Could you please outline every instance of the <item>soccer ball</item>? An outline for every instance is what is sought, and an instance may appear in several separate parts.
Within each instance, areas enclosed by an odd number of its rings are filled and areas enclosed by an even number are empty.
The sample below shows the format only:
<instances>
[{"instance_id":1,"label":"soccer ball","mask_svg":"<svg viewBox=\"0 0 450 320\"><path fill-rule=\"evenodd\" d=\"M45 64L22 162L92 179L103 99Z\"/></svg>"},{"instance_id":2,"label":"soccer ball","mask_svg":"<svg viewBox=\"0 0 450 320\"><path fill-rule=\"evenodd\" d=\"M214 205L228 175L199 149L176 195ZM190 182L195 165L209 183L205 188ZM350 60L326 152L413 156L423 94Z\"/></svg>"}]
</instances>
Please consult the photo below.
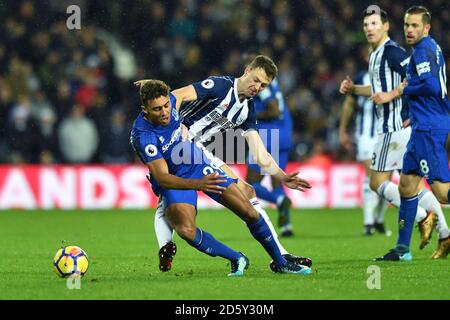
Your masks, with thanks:
<instances>
[{"instance_id":1,"label":"soccer ball","mask_svg":"<svg viewBox=\"0 0 450 320\"><path fill-rule=\"evenodd\" d=\"M60 277L65 278L69 277L73 275L77 275L81 277L85 274L87 270L89 265L88 256L80 247L76 246L63 246L56 254L53 260L54 272Z\"/></svg>"}]
</instances>

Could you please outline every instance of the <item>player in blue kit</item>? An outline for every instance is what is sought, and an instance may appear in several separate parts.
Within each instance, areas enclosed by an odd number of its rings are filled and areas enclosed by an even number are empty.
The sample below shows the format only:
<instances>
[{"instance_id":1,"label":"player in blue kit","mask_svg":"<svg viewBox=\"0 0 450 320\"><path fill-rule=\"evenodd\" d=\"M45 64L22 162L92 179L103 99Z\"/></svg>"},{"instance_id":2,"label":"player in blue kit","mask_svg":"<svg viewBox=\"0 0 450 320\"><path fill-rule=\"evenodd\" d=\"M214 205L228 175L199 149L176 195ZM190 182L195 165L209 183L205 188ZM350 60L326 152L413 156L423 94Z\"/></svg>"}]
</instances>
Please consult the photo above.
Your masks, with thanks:
<instances>
[{"instance_id":1,"label":"player in blue kit","mask_svg":"<svg viewBox=\"0 0 450 320\"><path fill-rule=\"evenodd\" d=\"M310 186L307 181L297 177L298 172L287 174L280 168L272 157L267 151L256 130L256 117L252 98L267 86L277 74L277 68L271 59L262 55L258 55L246 67L242 76L238 78L226 76L211 77L171 92L177 97L176 107L179 111L181 120L188 129L188 138L200 146L215 166L220 168L233 178L238 179L237 175L219 158L223 153L223 143L211 143L221 131L239 137L245 137L251 153L259 165L267 172L271 173L287 187L302 191ZM165 215L165 207L163 202L159 201L154 223L157 237L160 248L159 255L160 262L159 267L161 271L170 271L172 264L172 260L176 252L176 244L172 241L173 229ZM239 178L237 185L250 201L255 210L261 214L267 223L278 246L284 258L292 262L310 267L312 263L311 259L290 254L280 243L276 232L267 214L257 200L255 191L252 186ZM272 260L269 265L273 271L277 271ZM146 82L142 80L134 83L139 86ZM208 144L209 150L214 149L215 156L204 146ZM302 187L298 187L297 181L300 181ZM239 150L243 155L245 150Z\"/></svg>"},{"instance_id":2,"label":"player in blue kit","mask_svg":"<svg viewBox=\"0 0 450 320\"><path fill-rule=\"evenodd\" d=\"M272 154L278 154L277 163L282 170L286 169L289 154L292 144L292 120L278 83L276 77L266 88L253 98L257 120L257 126L260 136L264 135L263 141L268 152ZM293 235L293 228L291 223L290 214L291 201L287 196L282 184L271 176L272 190L270 191L260 183L265 174L257 163L251 157L249 161L246 181L252 185L258 197L269 202L277 205L278 213L278 226L281 232L281 236L289 237Z\"/></svg>"},{"instance_id":3,"label":"player in blue kit","mask_svg":"<svg viewBox=\"0 0 450 320\"><path fill-rule=\"evenodd\" d=\"M344 94L350 93L369 97L376 105L378 139L373 151L370 179L370 187L382 197L395 206L400 208L401 198L397 185L390 181L393 171L402 169L404 156L411 133L411 128L404 125L408 112L408 106L404 99L397 95L397 89L406 75L405 67L409 59L407 52L388 37L389 24L387 13L376 6L370 6L364 11L363 29L367 39L372 48L369 58L369 73L371 85L354 85L353 81L348 78L341 83L340 92ZM441 206L433 193L426 189L424 183L420 181L419 203L415 217L421 234L420 250L428 244L437 221L446 221ZM444 224L439 226L439 232L449 229Z\"/></svg>"},{"instance_id":4,"label":"player in blue kit","mask_svg":"<svg viewBox=\"0 0 450 320\"><path fill-rule=\"evenodd\" d=\"M161 195L166 207L166 215L177 234L189 244L198 250L214 257L219 256L231 261L231 271L228 276L242 276L249 265L249 260L245 255L230 248L217 240L209 233L197 227L195 222L197 199L197 190L201 190L213 199L228 208L245 221L253 237L259 241L274 261L278 272L282 273L303 274L311 274L311 269L305 266L300 266L287 260L282 256L267 224L261 216L252 206L246 197L237 186L237 180L230 177L211 162L202 150L188 139L177 110L171 106L176 104L176 97L170 93L170 89L164 82L157 80L149 80L142 85L140 91L142 110L135 121L131 133L131 144L143 163L149 168L149 179L156 195ZM291 179L291 183L301 187L302 183L297 179Z\"/></svg>"},{"instance_id":5,"label":"player in blue kit","mask_svg":"<svg viewBox=\"0 0 450 320\"><path fill-rule=\"evenodd\" d=\"M407 261L413 259L409 249L415 214L418 204L418 195L417 190L422 177L426 179L437 198L443 204L449 203L450 173L445 145L450 128L450 107L447 94L445 62L444 57L440 48L433 38L429 36L431 16L427 9L421 6L413 6L406 11L404 18L404 32L407 43L413 47L413 51L407 67L407 81L403 82L389 98L404 95L408 97L412 132L403 161L404 163L400 179L399 189L401 197L401 204L399 210L399 235L396 247L376 260ZM431 257L434 259L446 257L450 251L450 233L447 226L446 232L439 232L440 237L437 248ZM445 223L445 220L438 223Z\"/></svg>"}]
</instances>

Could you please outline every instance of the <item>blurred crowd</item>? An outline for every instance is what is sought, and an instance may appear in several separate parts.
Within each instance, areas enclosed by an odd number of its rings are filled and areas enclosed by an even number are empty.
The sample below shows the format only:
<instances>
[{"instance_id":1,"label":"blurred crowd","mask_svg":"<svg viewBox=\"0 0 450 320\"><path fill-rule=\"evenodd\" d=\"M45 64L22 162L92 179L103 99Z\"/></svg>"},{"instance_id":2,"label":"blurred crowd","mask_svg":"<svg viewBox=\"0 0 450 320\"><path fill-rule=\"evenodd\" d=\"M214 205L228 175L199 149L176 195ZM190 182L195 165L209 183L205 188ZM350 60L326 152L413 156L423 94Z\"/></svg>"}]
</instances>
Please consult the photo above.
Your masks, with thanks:
<instances>
[{"instance_id":1,"label":"blurred crowd","mask_svg":"<svg viewBox=\"0 0 450 320\"><path fill-rule=\"evenodd\" d=\"M119 163L136 161L129 143L129 130L140 105L137 91L132 81L143 78L160 78L175 88L203 79L210 75L233 75L237 77L243 73L242 55L247 52L260 52L273 58L279 68L279 81L294 119L294 147L290 156L296 162L318 157L334 160L348 159L351 155L342 154L338 138L339 115L343 98L338 91L339 82L348 74L353 75L367 67L364 58L367 48L362 28L362 12L371 2L351 0L290 0L161 0L111 1L83 0L5 1L0 4L0 163ZM449 66L450 48L450 12L446 0L421 1L432 13L432 36L440 43ZM383 1L376 3L389 13L391 38L404 45L402 18L405 10L414 3L410 1ZM66 12L67 7L74 4L81 8L81 29L69 30L65 22L71 14Z\"/></svg>"}]
</instances>

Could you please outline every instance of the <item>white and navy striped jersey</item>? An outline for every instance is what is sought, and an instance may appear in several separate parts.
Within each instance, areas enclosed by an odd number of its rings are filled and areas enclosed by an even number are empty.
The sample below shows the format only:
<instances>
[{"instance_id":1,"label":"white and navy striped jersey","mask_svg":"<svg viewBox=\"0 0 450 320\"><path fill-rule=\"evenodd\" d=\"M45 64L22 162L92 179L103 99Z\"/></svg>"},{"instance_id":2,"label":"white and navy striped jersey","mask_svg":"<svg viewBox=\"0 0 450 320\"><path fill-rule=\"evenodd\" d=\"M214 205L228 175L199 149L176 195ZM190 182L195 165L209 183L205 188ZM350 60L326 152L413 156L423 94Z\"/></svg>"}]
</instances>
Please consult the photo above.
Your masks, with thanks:
<instances>
[{"instance_id":1,"label":"white and navy striped jersey","mask_svg":"<svg viewBox=\"0 0 450 320\"><path fill-rule=\"evenodd\" d=\"M252 99L245 99L240 103L237 88L237 78L225 76L212 76L204 80L193 84L197 94L197 100L182 104L179 109L181 120L189 129L189 139L203 143L209 140L215 134L233 128L240 128L245 132L251 130L256 130L256 116L253 101Z\"/></svg>"},{"instance_id":2,"label":"white and navy striped jersey","mask_svg":"<svg viewBox=\"0 0 450 320\"><path fill-rule=\"evenodd\" d=\"M406 66L409 60L407 52L396 43L389 38L369 55L369 72L372 89L372 93L384 92L388 92L398 87L406 75ZM378 122L377 125L377 133L379 134L401 130L402 125L407 116L407 107L402 98L398 98L388 103L376 106Z\"/></svg>"},{"instance_id":3,"label":"white and navy striped jersey","mask_svg":"<svg viewBox=\"0 0 450 320\"><path fill-rule=\"evenodd\" d=\"M374 102L367 97L363 96L353 96L356 100L358 108L356 118L355 135L358 140L363 140L366 138L371 138L375 137L376 133L376 125L377 121L376 114L376 110ZM355 78L354 83L357 85L371 85L370 80L369 73L365 71L358 74Z\"/></svg>"}]
</instances>

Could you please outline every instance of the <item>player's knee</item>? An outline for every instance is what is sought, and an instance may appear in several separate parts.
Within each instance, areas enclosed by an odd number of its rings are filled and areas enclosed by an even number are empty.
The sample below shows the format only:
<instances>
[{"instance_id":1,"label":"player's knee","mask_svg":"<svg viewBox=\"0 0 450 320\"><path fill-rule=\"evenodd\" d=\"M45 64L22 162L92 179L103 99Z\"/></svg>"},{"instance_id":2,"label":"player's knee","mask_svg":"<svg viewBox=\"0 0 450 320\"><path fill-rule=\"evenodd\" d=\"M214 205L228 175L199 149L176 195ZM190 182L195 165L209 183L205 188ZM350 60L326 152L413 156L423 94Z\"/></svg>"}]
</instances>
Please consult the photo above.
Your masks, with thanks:
<instances>
[{"instance_id":1,"label":"player's knee","mask_svg":"<svg viewBox=\"0 0 450 320\"><path fill-rule=\"evenodd\" d=\"M369 185L370 185L370 189L375 192L377 192L380 185L380 184L377 180L373 179L371 179Z\"/></svg>"},{"instance_id":2,"label":"player's knee","mask_svg":"<svg viewBox=\"0 0 450 320\"><path fill-rule=\"evenodd\" d=\"M197 229L195 226L186 225L182 225L180 226L176 226L175 229L176 233L183 239L187 241L192 241L194 240L196 235Z\"/></svg>"},{"instance_id":3,"label":"player's knee","mask_svg":"<svg viewBox=\"0 0 450 320\"><path fill-rule=\"evenodd\" d=\"M245 208L245 212L243 216L244 221L247 223L253 223L257 222L259 218L259 214L250 203L248 203Z\"/></svg>"},{"instance_id":4,"label":"player's knee","mask_svg":"<svg viewBox=\"0 0 450 320\"><path fill-rule=\"evenodd\" d=\"M244 185L243 190L242 190L248 199L252 199L256 197L256 193L255 190L252 185L251 185L247 183L242 184Z\"/></svg>"},{"instance_id":5,"label":"player's knee","mask_svg":"<svg viewBox=\"0 0 450 320\"><path fill-rule=\"evenodd\" d=\"M448 194L440 193L439 193L435 195L438 201L442 204L449 204Z\"/></svg>"},{"instance_id":6,"label":"player's knee","mask_svg":"<svg viewBox=\"0 0 450 320\"><path fill-rule=\"evenodd\" d=\"M406 198L415 196L418 192L417 187L407 183L402 183L402 181L400 181L400 183L398 186L398 190L401 197Z\"/></svg>"}]
</instances>

